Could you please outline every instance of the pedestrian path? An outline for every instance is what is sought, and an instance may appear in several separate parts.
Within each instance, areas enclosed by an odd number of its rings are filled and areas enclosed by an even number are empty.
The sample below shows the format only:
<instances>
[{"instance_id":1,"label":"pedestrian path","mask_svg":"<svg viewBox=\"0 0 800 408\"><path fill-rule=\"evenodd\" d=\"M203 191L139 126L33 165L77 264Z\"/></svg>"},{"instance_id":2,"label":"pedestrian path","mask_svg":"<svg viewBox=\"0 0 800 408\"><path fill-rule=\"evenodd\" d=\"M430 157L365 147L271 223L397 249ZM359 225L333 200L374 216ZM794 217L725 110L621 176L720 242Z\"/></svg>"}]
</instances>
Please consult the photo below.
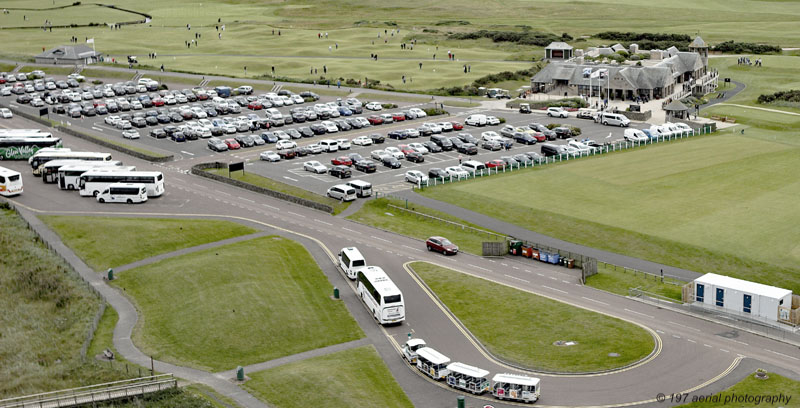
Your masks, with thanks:
<instances>
[{"instance_id":1,"label":"pedestrian path","mask_svg":"<svg viewBox=\"0 0 800 408\"><path fill-rule=\"evenodd\" d=\"M743 108L752 109L769 112L783 114L796 116L800 116L800 113L786 111L774 109L758 107L746 105L727 103L720 103L717 105L724 106L733 106Z\"/></svg>"}]
</instances>

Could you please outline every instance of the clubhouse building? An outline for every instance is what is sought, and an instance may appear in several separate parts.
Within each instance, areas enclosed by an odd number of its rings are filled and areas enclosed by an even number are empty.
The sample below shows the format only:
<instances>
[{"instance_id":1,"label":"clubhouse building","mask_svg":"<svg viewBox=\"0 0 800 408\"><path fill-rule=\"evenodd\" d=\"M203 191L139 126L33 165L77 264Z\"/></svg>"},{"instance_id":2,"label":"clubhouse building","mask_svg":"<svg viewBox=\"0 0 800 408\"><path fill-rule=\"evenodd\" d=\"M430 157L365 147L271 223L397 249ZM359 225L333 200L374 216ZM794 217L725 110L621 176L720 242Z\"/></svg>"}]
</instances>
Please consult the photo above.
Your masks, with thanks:
<instances>
[{"instance_id":1,"label":"clubhouse building","mask_svg":"<svg viewBox=\"0 0 800 408\"><path fill-rule=\"evenodd\" d=\"M585 63L580 56L565 61L550 57L550 63L534 76L531 81L531 91L535 93L544 93L568 96L598 96L618 100L635 100L639 98L644 100L663 99L677 100L692 94L705 94L714 90L717 84L717 71L708 71L708 45L698 36L689 46L689 52L683 52L674 47L667 50L650 50L650 60L644 60L641 65ZM634 52L638 47L633 43L630 47ZM576 50L576 55L581 55L583 50Z\"/></svg>"}]
</instances>

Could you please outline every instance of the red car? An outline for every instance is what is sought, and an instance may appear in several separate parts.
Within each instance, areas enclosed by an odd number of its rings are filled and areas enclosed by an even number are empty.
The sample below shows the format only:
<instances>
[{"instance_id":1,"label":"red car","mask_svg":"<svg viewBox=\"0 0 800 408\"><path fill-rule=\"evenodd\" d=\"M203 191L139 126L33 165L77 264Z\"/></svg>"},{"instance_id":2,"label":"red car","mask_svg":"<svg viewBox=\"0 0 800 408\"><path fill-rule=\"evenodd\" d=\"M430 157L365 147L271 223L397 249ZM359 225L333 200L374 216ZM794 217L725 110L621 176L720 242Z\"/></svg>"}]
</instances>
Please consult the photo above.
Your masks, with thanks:
<instances>
[{"instance_id":1,"label":"red car","mask_svg":"<svg viewBox=\"0 0 800 408\"><path fill-rule=\"evenodd\" d=\"M498 159L494 159L496 160L491 160L486 162L485 164L487 168L505 167L506 163L502 160Z\"/></svg>"},{"instance_id":2,"label":"red car","mask_svg":"<svg viewBox=\"0 0 800 408\"><path fill-rule=\"evenodd\" d=\"M539 132L534 132L536 133L532 133L532 135L537 141L538 142L544 142L546 141L546 137L543 133Z\"/></svg>"},{"instance_id":3,"label":"red car","mask_svg":"<svg viewBox=\"0 0 800 408\"><path fill-rule=\"evenodd\" d=\"M224 142L228 148L229 150L240 149L241 146L239 144L235 139L225 139Z\"/></svg>"},{"instance_id":4,"label":"red car","mask_svg":"<svg viewBox=\"0 0 800 408\"><path fill-rule=\"evenodd\" d=\"M367 118L367 119L371 125L379 125L383 124L384 121L383 120L380 116L374 115L372 115Z\"/></svg>"},{"instance_id":5,"label":"red car","mask_svg":"<svg viewBox=\"0 0 800 408\"><path fill-rule=\"evenodd\" d=\"M453 127L453 130L463 130L463 126L461 123L454 121L453 121L449 123L451 123Z\"/></svg>"},{"instance_id":6,"label":"red car","mask_svg":"<svg viewBox=\"0 0 800 408\"><path fill-rule=\"evenodd\" d=\"M409 153L414 152L416 152L417 151L407 145L403 144L402 144L398 146L398 147L403 154L406 155Z\"/></svg>"},{"instance_id":7,"label":"red car","mask_svg":"<svg viewBox=\"0 0 800 408\"><path fill-rule=\"evenodd\" d=\"M198 93L197 96L198 100L202 101L204 100L208 100L209 96L205 93Z\"/></svg>"},{"instance_id":8,"label":"red car","mask_svg":"<svg viewBox=\"0 0 800 408\"><path fill-rule=\"evenodd\" d=\"M261 102L257 101L253 101L248 104L248 109L253 110L261 110L263 109L263 105Z\"/></svg>"},{"instance_id":9,"label":"red car","mask_svg":"<svg viewBox=\"0 0 800 408\"><path fill-rule=\"evenodd\" d=\"M353 162L352 161L349 157L345 156L341 156L335 158L331 160L331 164L334 165L339 165L352 166Z\"/></svg>"},{"instance_id":10,"label":"red car","mask_svg":"<svg viewBox=\"0 0 800 408\"><path fill-rule=\"evenodd\" d=\"M429 238L426 242L427 249L430 251L436 251L441 253L445 255L454 255L458 253L459 248L454 244L447 239L443 237L438 236L434 236Z\"/></svg>"},{"instance_id":11,"label":"red car","mask_svg":"<svg viewBox=\"0 0 800 408\"><path fill-rule=\"evenodd\" d=\"M405 115L402 113L394 113L393 112L392 117L395 122L404 121L405 119Z\"/></svg>"},{"instance_id":12,"label":"red car","mask_svg":"<svg viewBox=\"0 0 800 408\"><path fill-rule=\"evenodd\" d=\"M165 100L161 98L156 98L152 100L155 107L160 107L165 105Z\"/></svg>"}]
</instances>

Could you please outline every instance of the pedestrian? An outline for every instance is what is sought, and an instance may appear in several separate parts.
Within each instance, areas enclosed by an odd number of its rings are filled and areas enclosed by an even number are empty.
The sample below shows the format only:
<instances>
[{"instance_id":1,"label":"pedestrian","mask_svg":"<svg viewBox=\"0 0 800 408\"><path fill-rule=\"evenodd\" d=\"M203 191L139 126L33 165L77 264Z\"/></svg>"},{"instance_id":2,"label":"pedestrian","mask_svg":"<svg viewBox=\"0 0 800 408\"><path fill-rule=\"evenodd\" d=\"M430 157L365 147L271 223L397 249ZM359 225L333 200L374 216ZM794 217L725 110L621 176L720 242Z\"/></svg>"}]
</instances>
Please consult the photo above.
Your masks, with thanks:
<instances>
[{"instance_id":1,"label":"pedestrian","mask_svg":"<svg viewBox=\"0 0 800 408\"><path fill-rule=\"evenodd\" d=\"M318 32L318 39L321 39L321 33Z\"/></svg>"},{"instance_id":2,"label":"pedestrian","mask_svg":"<svg viewBox=\"0 0 800 408\"><path fill-rule=\"evenodd\" d=\"M313 68L313 66L310 70L310 75L313 75L313 70L314 72Z\"/></svg>"},{"instance_id":3,"label":"pedestrian","mask_svg":"<svg viewBox=\"0 0 800 408\"><path fill-rule=\"evenodd\" d=\"M161 72L164 72L164 66L165 65L161 64L160 69Z\"/></svg>"},{"instance_id":4,"label":"pedestrian","mask_svg":"<svg viewBox=\"0 0 800 408\"><path fill-rule=\"evenodd\" d=\"M459 165L463 164L462 163L462 155L460 154L459 153L458 160Z\"/></svg>"},{"instance_id":5,"label":"pedestrian","mask_svg":"<svg viewBox=\"0 0 800 408\"><path fill-rule=\"evenodd\" d=\"M272 29L272 35L275 35L275 31L276 30Z\"/></svg>"},{"instance_id":6,"label":"pedestrian","mask_svg":"<svg viewBox=\"0 0 800 408\"><path fill-rule=\"evenodd\" d=\"M216 32L217 31L219 31L219 25L215 25Z\"/></svg>"},{"instance_id":7,"label":"pedestrian","mask_svg":"<svg viewBox=\"0 0 800 408\"><path fill-rule=\"evenodd\" d=\"M279 29L278 34L278 36L281 36L281 32Z\"/></svg>"},{"instance_id":8,"label":"pedestrian","mask_svg":"<svg viewBox=\"0 0 800 408\"><path fill-rule=\"evenodd\" d=\"M419 62L419 68L421 71L423 63L421 62Z\"/></svg>"},{"instance_id":9,"label":"pedestrian","mask_svg":"<svg viewBox=\"0 0 800 408\"><path fill-rule=\"evenodd\" d=\"M318 74L318 69L316 68L314 68L314 74Z\"/></svg>"},{"instance_id":10,"label":"pedestrian","mask_svg":"<svg viewBox=\"0 0 800 408\"><path fill-rule=\"evenodd\" d=\"M218 23L221 23L221 18L218 18Z\"/></svg>"},{"instance_id":11,"label":"pedestrian","mask_svg":"<svg viewBox=\"0 0 800 408\"><path fill-rule=\"evenodd\" d=\"M433 55L433 60L435 60L436 56L435 52Z\"/></svg>"},{"instance_id":12,"label":"pedestrian","mask_svg":"<svg viewBox=\"0 0 800 408\"><path fill-rule=\"evenodd\" d=\"M218 39L222 40L221 39L221 33L218 33Z\"/></svg>"},{"instance_id":13,"label":"pedestrian","mask_svg":"<svg viewBox=\"0 0 800 408\"><path fill-rule=\"evenodd\" d=\"M467 72L467 67L465 64L463 68L465 75Z\"/></svg>"},{"instance_id":14,"label":"pedestrian","mask_svg":"<svg viewBox=\"0 0 800 408\"><path fill-rule=\"evenodd\" d=\"M471 65L466 66L468 67L468 72L471 72Z\"/></svg>"},{"instance_id":15,"label":"pedestrian","mask_svg":"<svg viewBox=\"0 0 800 408\"><path fill-rule=\"evenodd\" d=\"M332 50L332 48L330 45L329 47L329 52L333 51Z\"/></svg>"},{"instance_id":16,"label":"pedestrian","mask_svg":"<svg viewBox=\"0 0 800 408\"><path fill-rule=\"evenodd\" d=\"M338 51L338 43L335 43L335 47Z\"/></svg>"},{"instance_id":17,"label":"pedestrian","mask_svg":"<svg viewBox=\"0 0 800 408\"><path fill-rule=\"evenodd\" d=\"M323 65L323 73L325 74L327 73L327 69L326 65Z\"/></svg>"},{"instance_id":18,"label":"pedestrian","mask_svg":"<svg viewBox=\"0 0 800 408\"><path fill-rule=\"evenodd\" d=\"M404 74L401 78L404 85L406 82L405 76Z\"/></svg>"},{"instance_id":19,"label":"pedestrian","mask_svg":"<svg viewBox=\"0 0 800 408\"><path fill-rule=\"evenodd\" d=\"M275 73L275 67L273 66L271 68L272 74L274 77Z\"/></svg>"},{"instance_id":20,"label":"pedestrian","mask_svg":"<svg viewBox=\"0 0 800 408\"><path fill-rule=\"evenodd\" d=\"M244 74L246 77L247 73L247 68L246 66L242 67L244 68Z\"/></svg>"},{"instance_id":21,"label":"pedestrian","mask_svg":"<svg viewBox=\"0 0 800 408\"><path fill-rule=\"evenodd\" d=\"M325 37L327 40L328 36L328 32L325 33Z\"/></svg>"}]
</instances>

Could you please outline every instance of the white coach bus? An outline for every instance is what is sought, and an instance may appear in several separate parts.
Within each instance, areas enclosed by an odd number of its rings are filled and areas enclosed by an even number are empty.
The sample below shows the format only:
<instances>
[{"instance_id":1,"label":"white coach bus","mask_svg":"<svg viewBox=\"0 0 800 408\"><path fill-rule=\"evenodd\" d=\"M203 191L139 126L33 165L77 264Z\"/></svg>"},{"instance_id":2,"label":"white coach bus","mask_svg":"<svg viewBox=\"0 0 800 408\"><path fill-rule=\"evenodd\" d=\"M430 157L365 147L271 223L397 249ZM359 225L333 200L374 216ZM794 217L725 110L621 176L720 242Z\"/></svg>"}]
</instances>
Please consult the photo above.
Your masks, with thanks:
<instances>
[{"instance_id":1,"label":"white coach bus","mask_svg":"<svg viewBox=\"0 0 800 408\"><path fill-rule=\"evenodd\" d=\"M129 172L137 170L135 166L124 166L120 165L106 166L96 166L87 161L87 164L69 165L59 166L56 178L59 189L66 190L79 190L80 182L80 176L88 171L125 172Z\"/></svg>"},{"instance_id":2,"label":"white coach bus","mask_svg":"<svg viewBox=\"0 0 800 408\"><path fill-rule=\"evenodd\" d=\"M405 320L405 311L403 297L400 291L381 268L374 266L368 266L358 271L357 280L357 293L373 316L381 325L399 323Z\"/></svg>"},{"instance_id":3,"label":"white coach bus","mask_svg":"<svg viewBox=\"0 0 800 408\"><path fill-rule=\"evenodd\" d=\"M0 167L0 195L7 196L20 195L23 191L23 181L20 173L10 169Z\"/></svg>"},{"instance_id":4,"label":"white coach bus","mask_svg":"<svg viewBox=\"0 0 800 408\"><path fill-rule=\"evenodd\" d=\"M156 197L161 196L164 192L164 177L161 172L151 171L105 171L102 169L95 169L83 173L79 178L79 187L81 196L96 196L114 183L138 183L146 185L148 197Z\"/></svg>"}]
</instances>

